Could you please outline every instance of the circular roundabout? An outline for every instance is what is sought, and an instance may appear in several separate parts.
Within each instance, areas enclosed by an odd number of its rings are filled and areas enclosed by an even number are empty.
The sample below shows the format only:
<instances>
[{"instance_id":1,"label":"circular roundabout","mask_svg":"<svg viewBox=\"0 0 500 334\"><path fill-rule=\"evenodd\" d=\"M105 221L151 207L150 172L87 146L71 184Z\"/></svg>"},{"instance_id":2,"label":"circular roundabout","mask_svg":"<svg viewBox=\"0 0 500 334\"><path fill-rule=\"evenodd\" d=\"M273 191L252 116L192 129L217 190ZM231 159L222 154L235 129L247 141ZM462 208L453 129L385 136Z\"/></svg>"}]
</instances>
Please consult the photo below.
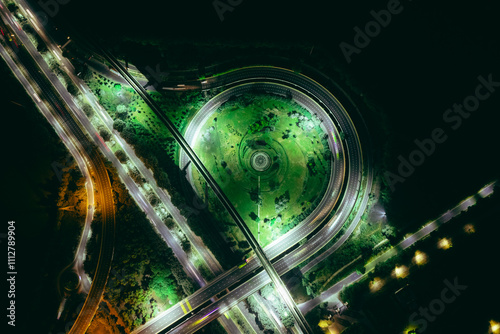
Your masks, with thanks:
<instances>
[{"instance_id":1,"label":"circular roundabout","mask_svg":"<svg viewBox=\"0 0 500 334\"><path fill-rule=\"evenodd\" d=\"M270 95L296 104L292 108L302 107L312 118L316 117L327 147L330 164L323 174L326 190L317 195L318 199L307 212L296 218L300 222L291 229L272 238L272 242L266 244L262 239L258 241L279 276L283 276L305 261L310 260L303 268L311 268L338 249L353 232L366 208L373 183L373 172L370 166L372 158L368 130L355 103L345 91L331 79L331 86L353 114L349 114L339 100L328 90L307 76L290 70L268 66L254 66L233 71L201 82L202 89L224 90L208 102L197 112L184 132L184 137L208 171L255 235L260 236L260 212L250 219L258 224L253 223L243 216L244 208L238 206L239 200L233 196L232 190L237 190L236 195L245 193L246 178L257 179L258 188L263 175L274 171L282 165L279 160L288 162L285 175L294 170L298 161L299 169L308 176L302 179L307 182L312 174L310 168L316 167L309 159L309 152L305 152L307 159L306 167L299 168L301 159L291 159L289 154L301 151L284 148L286 157L277 151L277 162L273 151L284 144L282 140L290 138L289 133L283 133L281 139L269 138L270 134L275 133L279 125L273 124L274 128L257 121L245 126L237 121L239 116L246 114L248 105L255 105L261 112L261 119L270 112L261 102L253 100L243 108L234 108L235 113L226 113L223 109L238 99L245 99L260 94ZM250 296L256 290L271 282L269 274L263 271L255 275L255 270L262 266L255 256L245 251L246 264L238 266L230 275L220 275L211 282L223 285L229 277L234 278L226 285L228 286L251 274L257 281L253 279L243 283L216 302L204 309L214 319L221 314L214 313L231 302L231 296L237 300ZM180 151L179 163L193 187L208 205L211 212L223 218L225 211L222 205L213 205L218 202L211 199L208 187L200 184L200 179L185 152ZM286 116L278 117L280 123L291 126L299 115L286 112ZM287 175L283 184L289 184L292 189L301 189L305 184ZM260 208L260 191L251 192L249 199L244 201ZM238 127L227 126L221 129L219 122L224 115L237 123ZM233 133L241 138L236 143L218 135L219 129L223 133ZM252 147L256 142L242 142L242 137L254 135L259 139L258 147ZM224 229L225 237L233 246L241 241ZM240 169L228 167L230 158L241 163ZM207 317L204 313L191 319L196 324ZM288 284L300 279L300 275L288 276ZM278 184L280 172L268 179ZM359 136L351 116L361 125ZM275 199L276 210L283 201L281 196ZM296 133L293 142L301 144L302 140ZM224 219L225 227L235 223ZM361 150L361 142L367 145L368 150ZM263 228L273 222L265 219ZM281 219L281 224L290 224L285 219ZM276 146L270 144L274 141L281 145ZM314 127L304 127L306 132ZM245 148L242 143L251 148Z\"/></svg>"},{"instance_id":2,"label":"circular roundabout","mask_svg":"<svg viewBox=\"0 0 500 334\"><path fill-rule=\"evenodd\" d=\"M228 88L205 104L193 117L184 134L185 138L231 201L263 247L279 242L285 233L289 236L291 232L302 235L322 222L343 203L342 198L346 194L348 175L347 166L357 163L348 153L348 140L342 140L349 129L342 126L342 121L346 120L352 125L349 116L334 97L336 111L325 107L325 103L308 92L280 79L275 81L248 79L248 81ZM228 227L233 221L217 208L217 200L208 190L204 181L195 168L191 168L187 155L181 151L180 164L182 168L187 167L187 175L189 182L219 220L225 221ZM345 118L335 117L335 112L340 112ZM238 234L227 227L229 235ZM350 151L356 153L355 147ZM358 138L356 134L350 138Z\"/></svg>"}]
</instances>

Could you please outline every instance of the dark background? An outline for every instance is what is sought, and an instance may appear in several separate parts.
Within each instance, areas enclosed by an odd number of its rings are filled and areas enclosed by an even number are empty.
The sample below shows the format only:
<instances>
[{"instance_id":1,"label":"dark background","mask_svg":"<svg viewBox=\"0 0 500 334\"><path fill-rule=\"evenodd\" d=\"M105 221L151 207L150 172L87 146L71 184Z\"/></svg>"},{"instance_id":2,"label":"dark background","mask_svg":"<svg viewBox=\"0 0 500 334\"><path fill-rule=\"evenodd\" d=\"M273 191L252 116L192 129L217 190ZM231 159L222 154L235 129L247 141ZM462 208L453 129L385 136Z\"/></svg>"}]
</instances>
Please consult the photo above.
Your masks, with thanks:
<instances>
[{"instance_id":1,"label":"dark background","mask_svg":"<svg viewBox=\"0 0 500 334\"><path fill-rule=\"evenodd\" d=\"M465 97L474 93L480 75L486 77L491 73L494 80L500 81L498 26L494 2L481 0L470 3L463 2L401 1L402 12L392 16L390 24L381 30L359 54L352 54L352 63L347 63L339 46L342 41L353 45L356 25L363 30L367 22L374 20L369 11L387 9L388 1L272 1L243 1L230 12L224 12L224 21L220 21L211 1L149 1L142 4L120 1L73 1L60 7L60 13L55 18L61 25L73 28L87 36L99 39L111 49L116 48L122 39L132 38L167 42L184 41L195 44L208 41L239 44L275 44L277 48L289 45L299 45L314 48L311 59L283 50L283 56L307 63L318 64L317 55L321 55L321 61L333 63L339 66L356 81L360 91L374 100L378 108L386 112L390 135L377 141L377 145L382 145L384 140L391 140L389 170L396 173L399 155L406 157L416 148L414 140L428 138L433 128L443 128L448 138L404 184L399 183L393 197L393 206L388 209L396 221L407 219L410 212L412 220L419 221L439 212L474 191L498 174L499 166L496 158L498 107L500 99L498 92L485 102L481 102L480 108L455 131L443 121L443 113L455 103L461 103ZM165 51L192 57L192 50L185 45ZM153 57L145 51L144 58Z\"/></svg>"},{"instance_id":2,"label":"dark background","mask_svg":"<svg viewBox=\"0 0 500 334\"><path fill-rule=\"evenodd\" d=\"M121 1L71 0L54 18L58 26L78 31L90 37L96 36L112 49L125 37L172 41L254 43L265 42L278 45L306 45L314 48L313 54L329 55L328 61L338 64L352 77L363 94L369 96L386 115L390 131L389 135L376 141L380 151L384 140L390 141L389 170L396 172L398 154L407 157L415 147L413 140L428 138L433 128L442 127L449 137L404 184L398 184L388 208L389 218L401 226L419 224L475 192L486 183L498 177L498 130L500 89L454 132L442 119L444 111L474 92L478 76L492 73L494 81L500 81L500 54L498 16L493 1L464 2L417 0L400 2L404 9L358 54L352 55L352 62L348 65L339 47L340 42L353 43L355 25L362 29L372 19L369 11L386 9L388 1L281 1L245 0L231 12L224 13L225 20L221 22L210 0L168 1ZM22 135L24 130L45 120L26 116L26 111L10 103L12 92L3 88L11 86L13 81L1 72L0 109L3 115L2 140L6 162L2 163L2 179L8 180L3 191L2 211L8 219L16 219L19 229L29 236L18 244L23 249L16 261L25 268L19 288L29 292L38 289L37 282L43 279L45 262L51 259L41 255L43 262L33 258L33 252L50 243L50 236L44 228L48 217L54 217L55 210L47 208L46 198L30 211L24 206L26 182L14 182L12 176L21 173L29 180L33 173L50 173L54 157L37 159L43 149L32 145L34 138ZM39 291L30 295L39 311L40 318L46 320L46 305L39 296L44 293ZM490 273L469 284L496 284ZM57 180L53 177L49 184L37 184L37 188L50 186L51 197L57 192ZM36 229L27 228L28 224L36 225L41 220L33 216L35 210L43 210L43 219ZM32 321L33 328L43 324L33 318L17 317L21 321ZM477 296L481 303L474 306L489 307L483 296ZM466 317L468 302L462 305L463 313L456 315ZM491 250L483 257L496 259L497 255ZM284 56L296 57L283 51ZM28 153L33 148L38 154Z\"/></svg>"}]
</instances>

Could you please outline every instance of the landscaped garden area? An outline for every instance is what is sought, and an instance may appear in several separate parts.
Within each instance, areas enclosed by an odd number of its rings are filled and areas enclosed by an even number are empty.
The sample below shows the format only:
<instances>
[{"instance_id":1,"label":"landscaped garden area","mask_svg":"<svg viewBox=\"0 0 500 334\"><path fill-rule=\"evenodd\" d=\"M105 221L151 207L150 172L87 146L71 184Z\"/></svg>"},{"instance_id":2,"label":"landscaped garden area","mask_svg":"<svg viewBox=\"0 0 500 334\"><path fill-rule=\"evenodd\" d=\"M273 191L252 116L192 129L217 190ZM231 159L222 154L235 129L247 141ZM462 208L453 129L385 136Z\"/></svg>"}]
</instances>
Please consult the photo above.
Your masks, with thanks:
<instances>
[{"instance_id":1,"label":"landscaped garden area","mask_svg":"<svg viewBox=\"0 0 500 334\"><path fill-rule=\"evenodd\" d=\"M322 198L330 177L331 159L326 135L320 126L319 119L291 100L272 95L260 94L245 94L225 102L200 125L193 146L195 151L244 219L263 247L267 245L291 229L306 217ZM200 196L209 202L209 206L221 222L225 222L223 228L230 235L236 235L230 229L236 229L226 212L217 210L217 199L207 188L206 183L197 171L193 168L192 179Z\"/></svg>"}]
</instances>

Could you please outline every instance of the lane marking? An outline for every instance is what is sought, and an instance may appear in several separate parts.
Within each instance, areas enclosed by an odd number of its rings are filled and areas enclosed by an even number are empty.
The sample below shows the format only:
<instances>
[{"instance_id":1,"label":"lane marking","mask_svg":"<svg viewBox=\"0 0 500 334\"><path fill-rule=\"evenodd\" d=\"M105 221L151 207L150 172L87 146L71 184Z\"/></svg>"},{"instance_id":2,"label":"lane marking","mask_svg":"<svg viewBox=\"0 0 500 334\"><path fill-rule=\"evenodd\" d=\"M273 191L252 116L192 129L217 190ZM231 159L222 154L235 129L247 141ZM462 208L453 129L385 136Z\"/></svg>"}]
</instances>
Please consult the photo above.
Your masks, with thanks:
<instances>
[{"instance_id":1,"label":"lane marking","mask_svg":"<svg viewBox=\"0 0 500 334\"><path fill-rule=\"evenodd\" d=\"M185 315L186 314L188 313L186 310L186 309L183 304L181 300L180 304L182 309Z\"/></svg>"}]
</instances>

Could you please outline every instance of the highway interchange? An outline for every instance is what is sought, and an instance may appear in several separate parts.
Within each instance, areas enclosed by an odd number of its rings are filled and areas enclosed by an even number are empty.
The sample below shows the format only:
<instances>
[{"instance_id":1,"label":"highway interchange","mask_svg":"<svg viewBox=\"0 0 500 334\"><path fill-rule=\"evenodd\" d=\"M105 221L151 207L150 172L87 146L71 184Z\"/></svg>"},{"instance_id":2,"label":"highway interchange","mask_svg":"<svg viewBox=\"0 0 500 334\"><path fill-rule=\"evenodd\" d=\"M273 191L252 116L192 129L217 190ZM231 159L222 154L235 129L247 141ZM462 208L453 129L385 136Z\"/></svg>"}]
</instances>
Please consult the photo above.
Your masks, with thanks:
<instances>
[{"instance_id":1,"label":"highway interchange","mask_svg":"<svg viewBox=\"0 0 500 334\"><path fill-rule=\"evenodd\" d=\"M342 130L349 135L344 136L349 151L350 167L358 169L359 174L349 172L344 196L334 216L304 245L298 248L274 264L279 274L283 274L312 255L334 236L350 213L356 199L362 175L362 155L356 131L348 115L341 113L343 108L332 95L333 101L326 101L336 113L335 121L343 125ZM269 283L269 276L262 272L209 307L204 309L199 315L192 317L179 328L180 330L196 323L188 332L192 332L223 313L238 301L245 298L263 286ZM222 84L229 83L239 84L250 81L263 80L271 80L273 76L270 72L277 71L278 81L282 83L291 76L299 75L283 69L255 67L236 71L227 75L233 76L233 80L228 80L225 76L208 79L204 86L212 88L217 86L216 82L220 80ZM251 260L248 265L234 272L229 278L226 274L217 278L206 287L198 291L188 298L191 305L202 305L209 298L227 287L232 285L259 267L256 261ZM266 248L266 255L271 259L276 257L305 237L315 228L310 223L301 224L285 235L285 242L274 242ZM141 333L154 333L166 328L184 314L173 307L157 316L154 320L139 328L134 332ZM361 208L366 207L367 197L367 189L371 189L371 172L367 172L367 184L361 197ZM336 249L344 242L357 225L355 223L350 225L348 231L337 244ZM311 79L307 78L310 84L317 85ZM359 214L353 221L359 220ZM227 305L220 309L218 305ZM315 220L313 215L308 219ZM362 208L357 213L363 213ZM221 101L214 101L215 105ZM328 96L329 92L322 96ZM321 219L315 219L321 223Z\"/></svg>"},{"instance_id":2,"label":"highway interchange","mask_svg":"<svg viewBox=\"0 0 500 334\"><path fill-rule=\"evenodd\" d=\"M212 272L216 275L224 271L207 248L202 245L201 239L194 234L185 223L185 219L180 213L178 209L173 206L167 193L158 187L151 172L135 154L134 150L118 136L112 127L112 120L80 80L71 69L72 65L66 58L58 56L62 53L57 44L40 28L43 24L27 10L30 20L48 46L51 51L57 58L61 59L62 67L71 78L75 84L77 84L88 101L93 106L102 122L113 135L114 139L126 153L132 165L137 167L150 186L160 198L168 211L184 232ZM78 107L74 105L73 98L61 84L55 75L50 74L49 78L67 104L72 106L73 115L87 131L90 135L90 139L100 150L103 155L114 165L120 178L125 184L130 193L136 202L146 214L183 266L186 272L199 287L206 284L204 279L182 248L179 243L165 225L152 206L107 145L98 134L96 129L92 124L90 120ZM82 273L82 266L84 247L79 247L75 259L75 272L82 277L81 286L83 292L88 292L88 283ZM34 49L23 30L14 31L27 47ZM94 278L93 283L96 287L105 285L108 276L102 275ZM235 325L226 318L221 318L221 322L226 329L234 331ZM86 224L79 245L86 242L90 225ZM81 311L82 314L95 314L95 309L86 305ZM37 56L35 60L40 67L47 67L46 63L35 50ZM87 213L87 218L91 218L95 208L90 204ZM23 1L19 1L22 10L29 8L28 4ZM49 122L53 120L58 127L64 127L63 122L57 124L57 119L48 118ZM36 98L35 102L40 105L45 106L35 93ZM74 152L70 150L75 159L79 160L78 151ZM5 10L4 14L8 17L11 13ZM92 196L89 196L89 203L93 203ZM14 22L9 20L12 26L17 26ZM89 316L87 326L90 324L91 316ZM81 332L85 332L86 327L82 327ZM65 136L60 137L66 142ZM85 168L81 170L85 175ZM97 301L101 297L92 299Z\"/></svg>"},{"instance_id":3,"label":"highway interchange","mask_svg":"<svg viewBox=\"0 0 500 334\"><path fill-rule=\"evenodd\" d=\"M363 171L363 158L357 132L349 116L341 104L325 89L311 79L289 70L269 67L252 67L231 72L223 76L208 79L203 85L205 89L218 87L218 83L225 86L240 85L247 82L272 81L281 84L292 81L291 86L302 91L306 94L310 91L318 90L318 94L310 97L319 105L329 106L328 111L333 115L332 119L345 134L344 146L347 152L346 157L349 170L342 199L335 209L335 214L325 223L321 220L326 218L328 210L332 210L327 205L311 216L280 239L269 245L265 250L268 258L274 259L299 242L320 226L320 230L305 243L292 251L273 264L277 271L281 276L320 250L341 228L351 212L357 199ZM216 318L232 307L240 300L244 299L270 282L268 275L262 271L257 274L234 290L177 327L172 332L192 333L204 325L209 321ZM206 287L208 291L213 285L218 284L214 289L203 298L201 289L188 298L192 305L201 305L205 302L207 297L223 287L228 287L233 285L250 273L259 268L257 261L251 259L248 265L236 271L229 277L224 277L222 281L217 278ZM175 311L173 307L134 331L138 333L154 333L170 327L168 325L179 319L173 314L182 315ZM372 180L371 173L368 169L365 192L360 195L361 208L357 212L357 216L350 225L348 230L336 244L336 249L343 243L354 229L361 213L366 205ZM223 93L212 103L215 107L229 97ZM211 104L206 110L212 110ZM335 140L330 138L330 145ZM187 139L192 139L189 133ZM272 89L272 85L265 88Z\"/></svg>"},{"instance_id":4,"label":"highway interchange","mask_svg":"<svg viewBox=\"0 0 500 334\"><path fill-rule=\"evenodd\" d=\"M361 150L360 140L355 127L347 112L339 101L327 90L311 79L300 74L284 69L265 67L255 67L238 70L219 77L210 78L201 83L204 89L223 87L238 91L236 87L256 82L270 90L283 89L292 93L294 99L309 109L317 110L319 114L324 114L323 121L334 120L326 125L330 146L335 157L338 154L341 159L335 160L335 167L331 174L337 177L330 181L331 198L325 197L321 204L309 218L280 239L267 247L264 251L269 259L276 258L295 246L303 239L313 233L308 242L297 247L274 263L277 272L282 275L320 250L342 227L351 213L357 200L361 203L346 234L341 238L345 240L354 228L365 206L372 180L368 155ZM217 317L243 299L270 282L269 277L265 271L259 271L260 264L253 257L247 266L239 269L235 268L219 276L194 294L187 298L194 311L200 311L176 328L171 332L193 332ZM135 331L139 333L156 333L168 328L174 323L186 316L180 302ZM242 280L240 285L225 296L201 310L197 309L205 305L211 298ZM338 128L344 133L345 139L342 145L336 143L336 138L340 138ZM365 171L366 183L364 193L359 193L363 176ZM148 216L155 216L154 212L148 212ZM344 167L347 171L345 179L343 171ZM112 203L112 198L107 198L108 203ZM127 185L128 189L133 189L133 185ZM160 190L159 194L169 195ZM333 216L327 217L335 209ZM96 277L91 287L96 285ZM52 83L56 87L60 82Z\"/></svg>"}]
</instances>

